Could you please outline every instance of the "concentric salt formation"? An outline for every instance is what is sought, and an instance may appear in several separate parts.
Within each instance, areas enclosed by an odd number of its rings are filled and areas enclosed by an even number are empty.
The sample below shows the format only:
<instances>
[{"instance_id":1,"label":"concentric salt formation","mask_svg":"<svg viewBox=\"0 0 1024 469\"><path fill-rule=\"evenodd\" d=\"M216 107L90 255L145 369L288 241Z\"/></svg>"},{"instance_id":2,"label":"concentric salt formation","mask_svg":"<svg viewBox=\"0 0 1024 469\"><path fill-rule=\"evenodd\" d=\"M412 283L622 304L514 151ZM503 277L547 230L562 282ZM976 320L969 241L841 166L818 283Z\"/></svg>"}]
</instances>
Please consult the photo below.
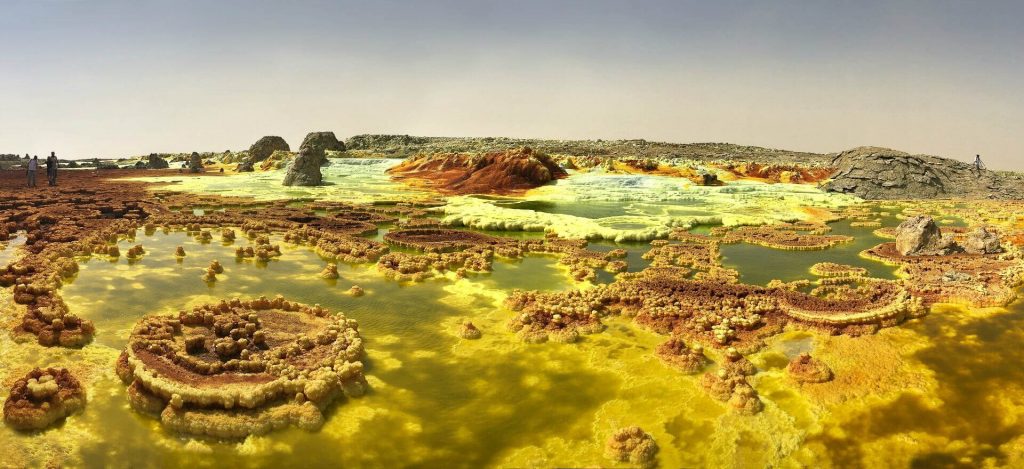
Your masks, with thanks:
<instances>
[{"instance_id":1,"label":"concentric salt formation","mask_svg":"<svg viewBox=\"0 0 1024 469\"><path fill-rule=\"evenodd\" d=\"M559 264L566 266L574 279L578 281L595 280L597 268L614 273L626 271L627 265L625 261L615 260L626 256L625 250L618 249L607 252L597 252L586 249L588 242L582 239L566 239L550 234L541 239L515 240L462 230L430 228L394 230L385 235L384 240L392 245L424 252L421 256L397 251L380 257L377 268L388 277L400 281L421 281L433 276L435 271L455 271L458 278L464 278L467 272L486 272L491 270L495 255L506 258L518 259L529 253L560 254Z\"/></svg>"},{"instance_id":2,"label":"concentric salt formation","mask_svg":"<svg viewBox=\"0 0 1024 469\"><path fill-rule=\"evenodd\" d=\"M832 229L825 224L805 223L783 223L779 224L754 226L730 227L717 227L711 230L713 234L722 236L721 241L728 244L742 242L782 250L822 250L839 244L853 241L853 237L842 235L826 235Z\"/></svg>"},{"instance_id":3,"label":"concentric salt formation","mask_svg":"<svg viewBox=\"0 0 1024 469\"><path fill-rule=\"evenodd\" d=\"M637 426L630 426L618 430L611 435L606 442L605 449L605 457L617 462L626 462L644 468L653 467L656 463L655 457L658 447L652 436Z\"/></svg>"},{"instance_id":4,"label":"concentric salt formation","mask_svg":"<svg viewBox=\"0 0 1024 469\"><path fill-rule=\"evenodd\" d=\"M3 412L5 424L19 430L40 430L82 409L86 403L85 391L79 382L68 370L61 368L36 368L24 377L15 382L4 405Z\"/></svg>"},{"instance_id":5,"label":"concentric salt formation","mask_svg":"<svg viewBox=\"0 0 1024 469\"><path fill-rule=\"evenodd\" d=\"M272 300L262 297L247 302L237 299L199 306L172 316L148 316L139 321L132 332L127 346L117 363L117 373L128 386L129 403L138 411L158 416L163 425L179 432L225 438L239 438L293 425L313 431L322 425L326 407L340 396L362 396L366 388L362 362L363 348L357 323L341 314L331 314L320 306L308 306L288 301L279 296Z\"/></svg>"}]
</instances>

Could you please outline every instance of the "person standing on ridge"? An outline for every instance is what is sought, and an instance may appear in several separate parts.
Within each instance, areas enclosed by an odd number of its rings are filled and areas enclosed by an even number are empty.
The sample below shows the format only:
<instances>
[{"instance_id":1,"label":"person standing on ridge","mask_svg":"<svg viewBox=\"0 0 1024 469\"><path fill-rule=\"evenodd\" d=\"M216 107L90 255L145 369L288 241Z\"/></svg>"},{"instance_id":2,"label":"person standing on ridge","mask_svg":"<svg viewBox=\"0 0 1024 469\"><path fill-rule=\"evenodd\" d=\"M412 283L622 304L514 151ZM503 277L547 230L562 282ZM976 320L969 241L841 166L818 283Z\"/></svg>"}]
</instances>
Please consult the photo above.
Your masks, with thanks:
<instances>
[{"instance_id":1,"label":"person standing on ridge","mask_svg":"<svg viewBox=\"0 0 1024 469\"><path fill-rule=\"evenodd\" d=\"M38 157L36 154L28 163L28 187L36 187L36 171L38 168Z\"/></svg>"},{"instance_id":2,"label":"person standing on ridge","mask_svg":"<svg viewBox=\"0 0 1024 469\"><path fill-rule=\"evenodd\" d=\"M984 165L981 160L980 155L979 153L977 156L976 154L976 159L974 164L976 171L980 172L981 170L985 169Z\"/></svg>"},{"instance_id":3,"label":"person standing on ridge","mask_svg":"<svg viewBox=\"0 0 1024 469\"><path fill-rule=\"evenodd\" d=\"M46 159L46 163L48 182L48 186L55 186L56 184L57 161L57 157L55 156L55 152L51 152L51 155Z\"/></svg>"}]
</instances>

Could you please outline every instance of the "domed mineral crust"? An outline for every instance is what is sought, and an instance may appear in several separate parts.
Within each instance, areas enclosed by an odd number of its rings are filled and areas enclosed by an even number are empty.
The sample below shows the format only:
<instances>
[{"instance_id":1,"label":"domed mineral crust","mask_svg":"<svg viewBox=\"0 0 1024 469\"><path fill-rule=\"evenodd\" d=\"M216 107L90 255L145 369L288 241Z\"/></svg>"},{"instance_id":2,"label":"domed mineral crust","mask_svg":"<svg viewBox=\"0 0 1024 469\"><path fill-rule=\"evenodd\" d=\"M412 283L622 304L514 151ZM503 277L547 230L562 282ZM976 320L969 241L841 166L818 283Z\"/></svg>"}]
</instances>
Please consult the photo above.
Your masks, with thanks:
<instances>
[{"instance_id":1,"label":"domed mineral crust","mask_svg":"<svg viewBox=\"0 0 1024 469\"><path fill-rule=\"evenodd\" d=\"M19 430L40 430L82 409L86 402L85 392L79 381L67 370L62 368L36 368L23 378L15 382L4 405L3 411L5 424Z\"/></svg>"},{"instance_id":2,"label":"domed mineral crust","mask_svg":"<svg viewBox=\"0 0 1024 469\"><path fill-rule=\"evenodd\" d=\"M128 386L129 402L137 411L157 415L164 425L178 432L222 438L241 438L293 425L313 431L323 425L325 408L342 396L359 396L365 392L366 384L362 363L363 347L357 324L341 314L331 314L321 306L308 306L288 301L279 296L271 300L264 297L248 301L237 299L199 306L172 316L148 316L138 322L117 365L117 373Z\"/></svg>"},{"instance_id":3,"label":"domed mineral crust","mask_svg":"<svg viewBox=\"0 0 1024 469\"><path fill-rule=\"evenodd\" d=\"M364 289L357 285L352 285L350 289L346 291L346 294L353 297L362 297L365 293Z\"/></svg>"},{"instance_id":4,"label":"domed mineral crust","mask_svg":"<svg viewBox=\"0 0 1024 469\"><path fill-rule=\"evenodd\" d=\"M527 146L519 149L477 154L453 153L441 153L420 155L408 159L399 165L387 170L397 179L404 180L409 179L422 182L429 187L448 193L462 194L483 193L498 194L519 192L545 184L555 179L567 177L567 173L548 155L534 151Z\"/></svg>"},{"instance_id":5,"label":"domed mineral crust","mask_svg":"<svg viewBox=\"0 0 1024 469\"><path fill-rule=\"evenodd\" d=\"M830 381L833 377L833 372L826 364L812 357L806 353L802 353L787 364L787 374L796 381L800 383L820 383Z\"/></svg>"},{"instance_id":6,"label":"domed mineral crust","mask_svg":"<svg viewBox=\"0 0 1024 469\"><path fill-rule=\"evenodd\" d=\"M644 468L652 467L656 464L655 457L658 447L652 436L637 426L630 426L618 430L610 436L605 445L605 457L618 462L626 462Z\"/></svg>"}]
</instances>

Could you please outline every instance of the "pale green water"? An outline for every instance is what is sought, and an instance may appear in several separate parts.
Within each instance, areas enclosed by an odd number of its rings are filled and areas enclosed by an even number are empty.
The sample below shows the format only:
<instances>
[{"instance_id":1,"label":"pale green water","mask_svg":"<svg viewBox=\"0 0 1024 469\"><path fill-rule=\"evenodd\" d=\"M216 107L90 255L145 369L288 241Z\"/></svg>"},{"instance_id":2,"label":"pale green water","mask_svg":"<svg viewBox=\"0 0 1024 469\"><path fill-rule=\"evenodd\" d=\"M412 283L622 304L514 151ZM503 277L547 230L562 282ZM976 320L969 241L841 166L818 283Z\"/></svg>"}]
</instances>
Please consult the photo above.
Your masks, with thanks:
<instances>
[{"instance_id":1,"label":"pale green water","mask_svg":"<svg viewBox=\"0 0 1024 469\"><path fill-rule=\"evenodd\" d=\"M894 267L859 256L860 252L890 240L873 235L875 228L861 227L851 227L849 221L841 221L830 224L832 231L828 234L854 236L854 241L847 243L843 243L825 250L803 251L789 251L769 248L746 243L724 244L721 247L723 266L738 269L741 282L763 285L774 279L790 281L806 278L815 278L809 272L810 267L819 262L832 262L866 268L869 276L890 279L894 278ZM887 223L882 226L895 226Z\"/></svg>"},{"instance_id":2,"label":"pale green water","mask_svg":"<svg viewBox=\"0 0 1024 469\"><path fill-rule=\"evenodd\" d=\"M315 199L363 203L404 200L428 196L424 192L391 180L385 170L399 163L402 159L371 159L338 158L330 160L331 164L321 168L326 185L314 187L287 187L280 184L285 174L285 169L270 171L235 174L225 177L195 176L186 174L176 177L149 177L127 178L131 180L173 184L166 189L208 194L250 197L260 200L295 199Z\"/></svg>"}]
</instances>

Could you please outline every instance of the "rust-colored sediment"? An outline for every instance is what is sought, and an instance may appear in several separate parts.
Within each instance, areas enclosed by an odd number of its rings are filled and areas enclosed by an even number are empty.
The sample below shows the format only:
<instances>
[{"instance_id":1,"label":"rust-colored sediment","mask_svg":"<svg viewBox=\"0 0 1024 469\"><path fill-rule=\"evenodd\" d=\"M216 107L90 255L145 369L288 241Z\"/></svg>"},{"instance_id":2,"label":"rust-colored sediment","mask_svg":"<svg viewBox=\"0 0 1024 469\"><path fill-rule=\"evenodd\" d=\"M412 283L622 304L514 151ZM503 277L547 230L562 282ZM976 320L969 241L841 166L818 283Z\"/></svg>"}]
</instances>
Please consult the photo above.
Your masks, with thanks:
<instances>
[{"instance_id":1,"label":"rust-colored sediment","mask_svg":"<svg viewBox=\"0 0 1024 469\"><path fill-rule=\"evenodd\" d=\"M546 154L537 152L527 147L518 149L480 154L452 153L443 153L420 155L408 159L388 171L394 179L404 181L448 194L516 194L567 176L566 172Z\"/></svg>"}]
</instances>

